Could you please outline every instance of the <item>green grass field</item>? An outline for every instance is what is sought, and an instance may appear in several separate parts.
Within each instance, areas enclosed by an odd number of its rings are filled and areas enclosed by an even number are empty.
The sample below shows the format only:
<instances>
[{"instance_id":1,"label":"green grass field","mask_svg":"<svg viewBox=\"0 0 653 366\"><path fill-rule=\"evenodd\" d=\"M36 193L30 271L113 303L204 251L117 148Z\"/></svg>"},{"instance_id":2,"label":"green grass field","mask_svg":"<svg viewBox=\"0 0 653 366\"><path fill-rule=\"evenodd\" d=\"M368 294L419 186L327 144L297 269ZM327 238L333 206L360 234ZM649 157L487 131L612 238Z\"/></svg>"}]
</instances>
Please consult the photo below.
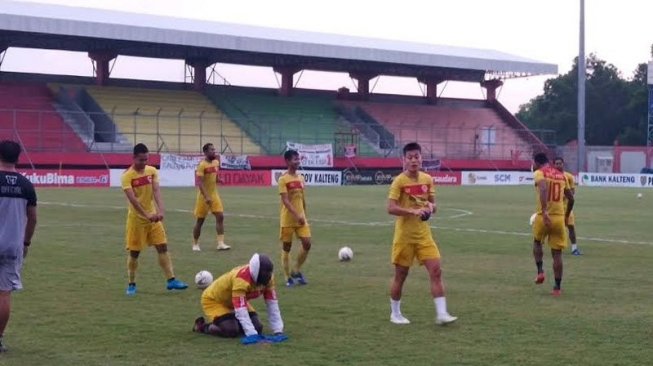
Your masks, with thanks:
<instances>
[{"instance_id":1,"label":"green grass field","mask_svg":"<svg viewBox=\"0 0 653 366\"><path fill-rule=\"evenodd\" d=\"M11 351L0 356L0 365L461 365L649 365L653 359L653 318L651 268L653 261L653 193L644 192L644 199L636 199L637 190L601 189L580 189L577 198L577 223L583 257L566 256L562 298L551 298L551 256L545 255L546 284L538 287L532 283L535 271L531 253L528 220L535 203L532 188L441 187L438 192L440 210L432 225L442 253L449 309L460 320L450 327L436 327L425 269L414 266L405 288L402 309L413 324L399 327L390 323L388 286L393 272L389 260L393 220L385 212L386 187L342 187L308 189L308 212L315 242L304 271L311 284L298 289L279 288L279 299L289 341L285 344L244 347L236 340L227 340L191 333L192 322L200 313L200 291L194 288L175 293L168 293L153 248L142 255L138 275L139 295L126 298L126 254L123 248L125 201L120 190L39 190L40 218L36 236L23 272L25 291L14 294L13 313L4 339ZM227 242L234 248L228 252L213 251L214 234L210 221L205 225L202 253L190 251L193 189L165 189L163 193L168 209L165 221L177 277L190 283L198 270L208 269L216 276L248 260L254 251L268 253L278 262L278 197L274 189L224 189L221 194L227 210ZM341 263L336 259L339 246L350 245L356 254L353 262ZM267 326L263 301L258 299L254 302Z\"/></svg>"}]
</instances>

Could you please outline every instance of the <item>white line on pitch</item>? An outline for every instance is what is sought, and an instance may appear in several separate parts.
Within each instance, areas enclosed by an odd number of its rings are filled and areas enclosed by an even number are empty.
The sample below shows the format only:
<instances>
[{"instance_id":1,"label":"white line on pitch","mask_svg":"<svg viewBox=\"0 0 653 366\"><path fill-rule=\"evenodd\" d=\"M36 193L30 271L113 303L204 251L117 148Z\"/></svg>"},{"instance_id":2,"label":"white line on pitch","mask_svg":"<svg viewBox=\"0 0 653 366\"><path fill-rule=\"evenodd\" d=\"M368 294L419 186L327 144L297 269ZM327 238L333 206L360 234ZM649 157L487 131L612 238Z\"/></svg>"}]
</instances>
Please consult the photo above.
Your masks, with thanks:
<instances>
[{"instance_id":1,"label":"white line on pitch","mask_svg":"<svg viewBox=\"0 0 653 366\"><path fill-rule=\"evenodd\" d=\"M430 226L435 229L462 232L489 234L530 237L533 234L526 232L522 232L495 230L468 228L460 228L435 225ZM336 220L312 218L308 221L313 222L334 225L365 226L389 226L394 225L394 221L372 222L355 222L343 220ZM40 202L40 204L80 208L94 208L115 209L124 210L125 206L90 205L84 204L57 202ZM623 240L619 239L596 238L590 237L578 237L579 240L590 241L602 243L636 244L653 246L653 242ZM224 214L228 217L230 216L242 218L248 218L268 220L278 220L278 216L270 216L246 214ZM471 215L473 212L460 209L452 209L447 210L461 211L461 214L447 217L445 218L454 218ZM183 213L191 213L194 211L183 209L168 209L168 211Z\"/></svg>"}]
</instances>

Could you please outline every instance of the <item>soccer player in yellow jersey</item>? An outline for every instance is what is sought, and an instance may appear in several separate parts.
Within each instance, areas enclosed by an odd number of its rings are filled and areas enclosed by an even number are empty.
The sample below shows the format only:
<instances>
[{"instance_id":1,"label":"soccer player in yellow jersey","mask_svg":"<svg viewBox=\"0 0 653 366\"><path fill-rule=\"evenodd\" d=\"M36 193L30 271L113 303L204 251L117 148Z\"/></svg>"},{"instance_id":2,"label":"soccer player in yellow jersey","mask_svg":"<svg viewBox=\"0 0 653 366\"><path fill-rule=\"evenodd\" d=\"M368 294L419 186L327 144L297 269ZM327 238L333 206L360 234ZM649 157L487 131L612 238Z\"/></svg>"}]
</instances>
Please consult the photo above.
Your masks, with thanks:
<instances>
[{"instance_id":1,"label":"soccer player in yellow jersey","mask_svg":"<svg viewBox=\"0 0 653 366\"><path fill-rule=\"evenodd\" d=\"M572 245L571 250L572 255L578 256L583 255L578 247L577 243L575 227L575 215L572 210L566 222L567 230L568 228L569 239ZM554 165L558 170L564 174L567 181L567 185L574 196L575 196L575 190L576 186L574 174L564 171L564 165L565 163L563 157L557 157L554 161ZM565 210L569 202L565 196L564 200Z\"/></svg>"},{"instance_id":2,"label":"soccer player in yellow jersey","mask_svg":"<svg viewBox=\"0 0 653 366\"><path fill-rule=\"evenodd\" d=\"M218 194L217 187L219 180L218 173L220 165L219 159L217 159L216 151L212 143L207 143L202 148L205 158L198 165L196 169L196 185L198 189L194 212L196 219L196 223L193 230L193 251L200 251L199 239L201 232L202 226L208 213L210 212L216 217L217 247L218 250L227 250L231 248L224 243L224 219L222 202Z\"/></svg>"},{"instance_id":3,"label":"soccer player in yellow jersey","mask_svg":"<svg viewBox=\"0 0 653 366\"><path fill-rule=\"evenodd\" d=\"M435 190L433 180L431 176L421 171L422 164L421 147L416 143L408 143L403 149L404 171L393 180L388 197L388 213L397 217L395 224L392 252L392 262L395 268L394 278L391 287L391 311L390 322L397 324L410 324L409 320L402 315L400 305L403 285L408 275L410 267L416 259L425 267L429 275L436 313L436 324L443 325L456 321L457 317L451 316L447 310L444 285L441 276L440 252L433 238L428 221L431 215L436 212Z\"/></svg>"},{"instance_id":4,"label":"soccer player in yellow jersey","mask_svg":"<svg viewBox=\"0 0 653 366\"><path fill-rule=\"evenodd\" d=\"M135 276L138 265L138 258L141 251L147 246L154 246L158 254L158 261L166 276L167 282L166 289L171 290L182 290L188 287L185 283L175 278L171 260L168 253L166 233L162 222L164 217L164 205L160 194L158 173L156 168L148 165L149 151L145 144L139 143L133 148L133 164L122 174L121 181L122 188L128 200L129 204L126 226L126 248L129 252L128 259L128 281L127 295L132 296L136 294Z\"/></svg>"},{"instance_id":5,"label":"soccer player in yellow jersey","mask_svg":"<svg viewBox=\"0 0 653 366\"><path fill-rule=\"evenodd\" d=\"M202 292L201 301L204 316L196 319L194 324L193 331L200 333L224 337L236 337L244 335L240 342L244 344L251 344L263 341L280 342L288 339L283 333L284 327L275 290L275 285L273 277L273 265L269 257L264 255L254 254L248 264L236 267L218 278L207 288ZM254 308L250 305L249 301L262 295L264 296L268 315L268 319L273 336L264 337L262 332L263 327Z\"/></svg>"},{"instance_id":6,"label":"soccer player in yellow jersey","mask_svg":"<svg viewBox=\"0 0 653 366\"><path fill-rule=\"evenodd\" d=\"M303 176L297 173L300 164L300 160L298 152L293 150L289 150L284 153L284 157L288 170L278 180L278 188L281 199L280 216L280 239L282 243L282 262L284 273L286 280L286 286L291 287L296 284L303 285L308 284L300 270L308 255L311 245L311 233L309 225L306 218L306 206L304 190L305 182ZM290 268L290 253L293 237L293 233L301 240L301 247L294 267L291 273Z\"/></svg>"},{"instance_id":7,"label":"soccer player in yellow jersey","mask_svg":"<svg viewBox=\"0 0 653 366\"><path fill-rule=\"evenodd\" d=\"M542 284L545 279L543 268L543 252L542 245L545 239L551 249L555 284L552 295L559 296L561 292L561 284L563 272L562 250L567 247L567 236L565 224L574 205L574 198L563 173L551 166L545 153L536 153L534 157L534 165L536 169L534 173L534 179L536 198L536 218L533 224L533 235L534 239L533 254L537 269L536 284ZM566 209L563 201L565 197L569 200Z\"/></svg>"}]
</instances>

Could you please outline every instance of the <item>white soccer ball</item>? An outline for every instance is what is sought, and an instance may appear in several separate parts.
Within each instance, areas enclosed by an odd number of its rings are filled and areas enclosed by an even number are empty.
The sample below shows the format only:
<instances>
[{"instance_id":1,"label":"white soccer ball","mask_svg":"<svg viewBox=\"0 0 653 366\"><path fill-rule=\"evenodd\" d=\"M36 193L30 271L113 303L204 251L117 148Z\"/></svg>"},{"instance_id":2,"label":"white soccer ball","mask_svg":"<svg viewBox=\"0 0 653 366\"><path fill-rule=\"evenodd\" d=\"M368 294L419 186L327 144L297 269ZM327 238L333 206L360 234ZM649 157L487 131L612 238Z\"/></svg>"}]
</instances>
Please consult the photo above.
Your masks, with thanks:
<instances>
[{"instance_id":1,"label":"white soccer ball","mask_svg":"<svg viewBox=\"0 0 653 366\"><path fill-rule=\"evenodd\" d=\"M199 289L204 289L208 287L213 281L213 276L210 272L206 270L201 270L203 271L198 272L195 277L195 283Z\"/></svg>"},{"instance_id":2,"label":"white soccer ball","mask_svg":"<svg viewBox=\"0 0 653 366\"><path fill-rule=\"evenodd\" d=\"M346 246L341 248L340 249L338 253L338 257L340 261L348 261L352 259L353 259L353 250L349 247Z\"/></svg>"},{"instance_id":3,"label":"white soccer ball","mask_svg":"<svg viewBox=\"0 0 653 366\"><path fill-rule=\"evenodd\" d=\"M537 217L537 213L535 213L530 217L529 222L529 223L531 227L534 223Z\"/></svg>"},{"instance_id":4,"label":"white soccer ball","mask_svg":"<svg viewBox=\"0 0 653 366\"><path fill-rule=\"evenodd\" d=\"M641 199L643 197L642 193L638 193L637 196L638 199Z\"/></svg>"}]
</instances>

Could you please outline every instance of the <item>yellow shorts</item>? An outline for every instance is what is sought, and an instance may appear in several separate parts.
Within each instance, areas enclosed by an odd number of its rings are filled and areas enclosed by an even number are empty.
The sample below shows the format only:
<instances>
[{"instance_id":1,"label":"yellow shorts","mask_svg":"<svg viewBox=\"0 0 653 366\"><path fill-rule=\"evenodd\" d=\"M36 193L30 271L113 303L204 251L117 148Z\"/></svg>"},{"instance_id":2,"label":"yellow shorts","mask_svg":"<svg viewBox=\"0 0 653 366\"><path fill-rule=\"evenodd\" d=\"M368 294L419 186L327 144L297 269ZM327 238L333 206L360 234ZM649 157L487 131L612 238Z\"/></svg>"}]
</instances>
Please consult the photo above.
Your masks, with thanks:
<instances>
[{"instance_id":1,"label":"yellow shorts","mask_svg":"<svg viewBox=\"0 0 653 366\"><path fill-rule=\"evenodd\" d=\"M281 242L286 243L291 243L293 239L293 233L299 238L311 238L311 233L309 225L305 225L300 227L280 227L280 238Z\"/></svg>"},{"instance_id":2,"label":"yellow shorts","mask_svg":"<svg viewBox=\"0 0 653 366\"><path fill-rule=\"evenodd\" d=\"M215 319L226 315L235 313L233 308L225 305L210 298L202 297L201 302L202 307L205 318L208 322L213 322ZM255 311L254 307L248 302L248 310L250 313Z\"/></svg>"},{"instance_id":3,"label":"yellow shorts","mask_svg":"<svg viewBox=\"0 0 653 366\"><path fill-rule=\"evenodd\" d=\"M554 215L550 216L552 223L551 227L546 227L542 215L537 215L537 216L533 224L533 234L534 240L543 243L547 239L547 243L551 249L561 250L567 248L567 232L565 224L564 215Z\"/></svg>"},{"instance_id":4,"label":"yellow shorts","mask_svg":"<svg viewBox=\"0 0 653 366\"><path fill-rule=\"evenodd\" d=\"M416 258L422 265L425 260L434 259L440 259L441 256L439 250L435 241L431 240L416 244L393 243L392 250L392 263L399 266L410 267Z\"/></svg>"},{"instance_id":5,"label":"yellow shorts","mask_svg":"<svg viewBox=\"0 0 653 366\"><path fill-rule=\"evenodd\" d=\"M573 211L572 211L568 219L567 226L575 226L575 215Z\"/></svg>"},{"instance_id":6,"label":"yellow shorts","mask_svg":"<svg viewBox=\"0 0 653 366\"><path fill-rule=\"evenodd\" d=\"M224 212L223 205L219 196L216 194L211 196L211 206L207 205L202 195L197 195L196 202L194 210L194 216L197 218L206 218L209 212L214 213L220 213Z\"/></svg>"},{"instance_id":7,"label":"yellow shorts","mask_svg":"<svg viewBox=\"0 0 653 366\"><path fill-rule=\"evenodd\" d=\"M147 246L163 244L167 244L167 236L162 222L150 223L144 223L136 222L132 220L128 220L126 226L126 249L132 251L142 251Z\"/></svg>"}]
</instances>

